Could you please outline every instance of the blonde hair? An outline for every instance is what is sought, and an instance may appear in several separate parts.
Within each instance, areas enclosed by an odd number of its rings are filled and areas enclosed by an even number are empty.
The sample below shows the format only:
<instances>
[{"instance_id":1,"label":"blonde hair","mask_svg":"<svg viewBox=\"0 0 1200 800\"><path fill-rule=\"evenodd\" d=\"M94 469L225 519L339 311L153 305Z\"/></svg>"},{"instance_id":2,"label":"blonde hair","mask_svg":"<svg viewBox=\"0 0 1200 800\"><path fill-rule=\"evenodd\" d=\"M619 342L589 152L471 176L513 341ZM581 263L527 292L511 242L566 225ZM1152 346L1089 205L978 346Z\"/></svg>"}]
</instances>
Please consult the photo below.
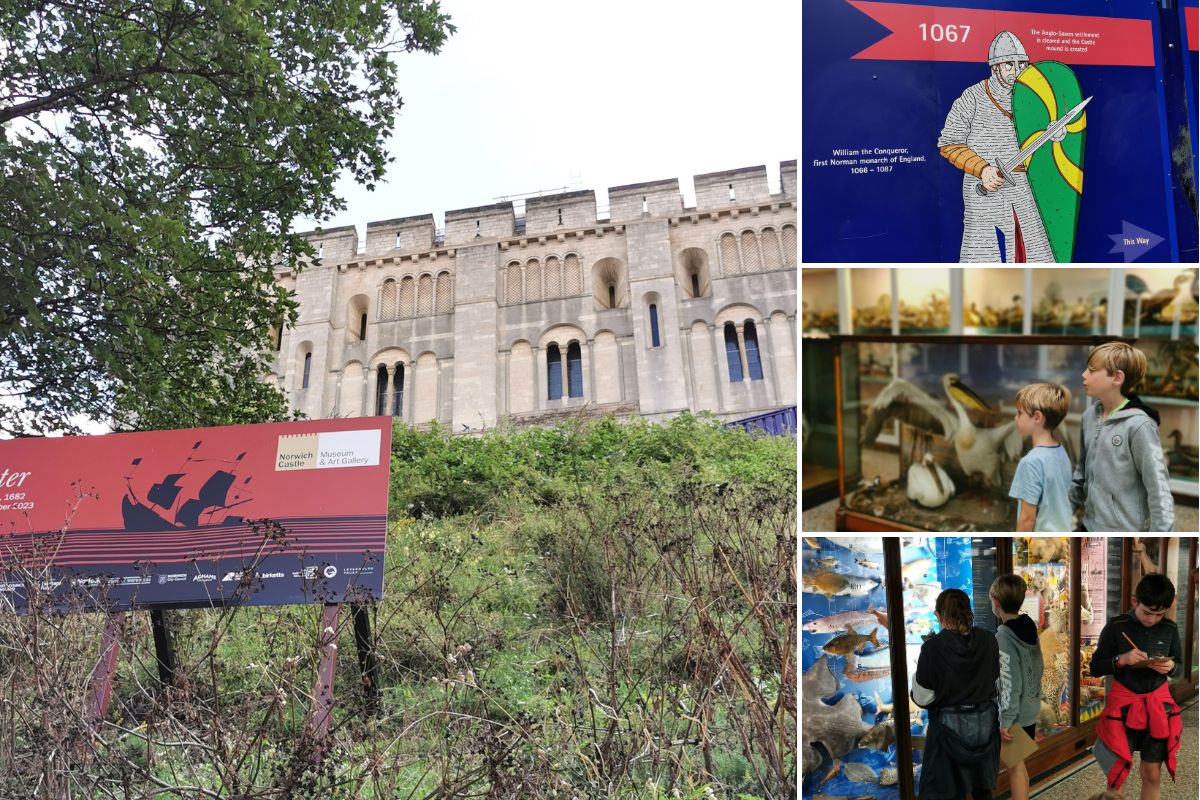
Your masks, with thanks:
<instances>
[{"instance_id":1,"label":"blonde hair","mask_svg":"<svg viewBox=\"0 0 1200 800\"><path fill-rule=\"evenodd\" d=\"M1071 398L1071 392L1062 385L1047 383L1038 383L1025 386L1016 394L1016 407L1031 417L1035 411L1041 411L1045 418L1045 429L1052 432L1066 416Z\"/></svg>"},{"instance_id":2,"label":"blonde hair","mask_svg":"<svg viewBox=\"0 0 1200 800\"><path fill-rule=\"evenodd\" d=\"M1128 344L1120 342L1109 342L1096 347L1089 353L1087 366L1094 370L1104 369L1110 377L1119 370L1123 372L1125 377L1120 387L1121 394L1126 397L1138 388L1147 370L1147 361L1144 353Z\"/></svg>"},{"instance_id":3,"label":"blonde hair","mask_svg":"<svg viewBox=\"0 0 1200 800\"><path fill-rule=\"evenodd\" d=\"M1027 588L1027 582L1020 575L1012 574L1002 574L995 579L990 588L990 596L994 598L1002 610L1008 614L1016 614L1020 609L1025 599Z\"/></svg>"}]
</instances>

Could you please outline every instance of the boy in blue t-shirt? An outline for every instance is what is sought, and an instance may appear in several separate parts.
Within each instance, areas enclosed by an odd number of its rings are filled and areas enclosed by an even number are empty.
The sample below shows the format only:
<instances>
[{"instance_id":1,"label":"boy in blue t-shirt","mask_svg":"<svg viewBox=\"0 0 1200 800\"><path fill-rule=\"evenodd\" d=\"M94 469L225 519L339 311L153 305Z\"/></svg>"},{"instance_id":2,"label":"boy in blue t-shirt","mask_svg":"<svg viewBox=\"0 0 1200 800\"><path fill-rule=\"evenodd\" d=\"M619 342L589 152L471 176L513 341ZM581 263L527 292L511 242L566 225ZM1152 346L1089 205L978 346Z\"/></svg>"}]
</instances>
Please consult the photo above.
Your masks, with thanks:
<instances>
[{"instance_id":1,"label":"boy in blue t-shirt","mask_svg":"<svg viewBox=\"0 0 1200 800\"><path fill-rule=\"evenodd\" d=\"M1024 386L1016 395L1016 427L1023 437L1031 437L1033 448L1019 462L1009 493L1010 497L1018 499L1017 532L1051 532L1068 533L1072 531L1072 511L1069 497L1072 477L1072 465L1063 448L1054 438L1052 432L1066 416L1071 396L1069 390L1059 384L1039 383Z\"/></svg>"}]
</instances>

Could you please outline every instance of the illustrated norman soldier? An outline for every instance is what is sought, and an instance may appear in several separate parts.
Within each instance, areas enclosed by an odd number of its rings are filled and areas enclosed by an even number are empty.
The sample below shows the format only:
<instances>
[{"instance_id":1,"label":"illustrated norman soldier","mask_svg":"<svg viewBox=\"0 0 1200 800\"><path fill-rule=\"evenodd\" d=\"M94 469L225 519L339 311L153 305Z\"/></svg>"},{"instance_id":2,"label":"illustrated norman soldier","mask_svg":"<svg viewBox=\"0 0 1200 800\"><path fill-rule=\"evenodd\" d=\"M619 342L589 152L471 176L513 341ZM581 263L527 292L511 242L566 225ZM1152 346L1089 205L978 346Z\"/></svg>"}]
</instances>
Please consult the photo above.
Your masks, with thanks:
<instances>
[{"instance_id":1,"label":"illustrated norman soldier","mask_svg":"<svg viewBox=\"0 0 1200 800\"><path fill-rule=\"evenodd\" d=\"M1056 261L1022 163L1005 172L1002 166L1012 161L1021 151L1013 122L1012 95L1017 78L1029 62L1024 46L1015 34L1003 30L992 41L989 51L990 78L968 87L952 105L938 140L941 155L963 172L964 227L959 262L987 262ZM1065 131L1055 131L1058 141L1065 135Z\"/></svg>"}]
</instances>

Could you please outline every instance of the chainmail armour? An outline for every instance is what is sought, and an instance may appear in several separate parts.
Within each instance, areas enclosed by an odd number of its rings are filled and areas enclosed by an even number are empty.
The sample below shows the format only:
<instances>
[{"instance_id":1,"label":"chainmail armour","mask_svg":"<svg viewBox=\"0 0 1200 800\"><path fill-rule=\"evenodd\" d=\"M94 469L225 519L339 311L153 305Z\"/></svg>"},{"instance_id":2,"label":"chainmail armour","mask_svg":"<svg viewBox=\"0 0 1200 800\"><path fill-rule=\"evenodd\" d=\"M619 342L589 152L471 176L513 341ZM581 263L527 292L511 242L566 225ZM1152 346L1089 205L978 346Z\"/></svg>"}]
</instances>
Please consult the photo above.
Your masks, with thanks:
<instances>
[{"instance_id":1,"label":"chainmail armour","mask_svg":"<svg viewBox=\"0 0 1200 800\"><path fill-rule=\"evenodd\" d=\"M947 154L955 165L964 170L962 189L964 209L964 226L959 262L1000 262L1001 258L996 228L1004 233L1006 261L1013 262L1016 254L1016 244L1013 208L1019 221L1028 262L1054 262L1054 257L1025 172L1012 172L1000 189L981 197L975 191L984 164L977 159L961 158L956 160ZM1012 89L993 75L986 80L968 87L952 106L938 140L938 148L963 145L993 166L1015 156L1020 150L1011 118Z\"/></svg>"}]
</instances>

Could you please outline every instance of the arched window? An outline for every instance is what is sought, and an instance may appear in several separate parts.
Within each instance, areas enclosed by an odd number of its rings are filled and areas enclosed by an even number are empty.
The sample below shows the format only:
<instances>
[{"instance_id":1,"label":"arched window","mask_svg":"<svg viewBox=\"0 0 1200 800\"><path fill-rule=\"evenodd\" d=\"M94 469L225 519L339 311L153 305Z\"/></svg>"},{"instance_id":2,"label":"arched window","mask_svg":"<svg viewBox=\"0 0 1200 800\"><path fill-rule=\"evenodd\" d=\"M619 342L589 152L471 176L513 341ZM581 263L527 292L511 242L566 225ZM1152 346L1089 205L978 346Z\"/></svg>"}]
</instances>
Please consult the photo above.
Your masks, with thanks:
<instances>
[{"instance_id":1,"label":"arched window","mask_svg":"<svg viewBox=\"0 0 1200 800\"><path fill-rule=\"evenodd\" d=\"M690 276L692 291L692 297L696 298L701 296L700 285L700 278L698 272L693 271Z\"/></svg>"},{"instance_id":2,"label":"arched window","mask_svg":"<svg viewBox=\"0 0 1200 800\"><path fill-rule=\"evenodd\" d=\"M384 282L381 293L379 317L382 321L396 318L397 304L397 289L395 280L390 278Z\"/></svg>"},{"instance_id":3,"label":"arched window","mask_svg":"<svg viewBox=\"0 0 1200 800\"><path fill-rule=\"evenodd\" d=\"M437 275L435 291L436 297L436 313L450 313L453 309L453 301L452 280L449 272L442 272Z\"/></svg>"},{"instance_id":4,"label":"arched window","mask_svg":"<svg viewBox=\"0 0 1200 800\"><path fill-rule=\"evenodd\" d=\"M411 317L415 316L416 310L416 283L412 276L406 276L401 280L399 295L399 315L402 317Z\"/></svg>"},{"instance_id":5,"label":"arched window","mask_svg":"<svg viewBox=\"0 0 1200 800\"><path fill-rule=\"evenodd\" d=\"M651 347L658 348L661 344L660 339L658 313L657 305L653 303L649 305L649 317L651 333Z\"/></svg>"},{"instance_id":6,"label":"arched window","mask_svg":"<svg viewBox=\"0 0 1200 800\"><path fill-rule=\"evenodd\" d=\"M578 256L574 254L568 254L564 260L564 268L563 291L565 296L578 296L583 290L583 286L581 272L581 268Z\"/></svg>"},{"instance_id":7,"label":"arched window","mask_svg":"<svg viewBox=\"0 0 1200 800\"><path fill-rule=\"evenodd\" d=\"M738 340L736 329L733 323L726 323L724 327L724 338L730 379L732 383L742 382L743 378Z\"/></svg>"},{"instance_id":8,"label":"arched window","mask_svg":"<svg viewBox=\"0 0 1200 800\"><path fill-rule=\"evenodd\" d=\"M581 349L578 342L572 342L568 345L567 356L568 394L570 398L583 398L583 390Z\"/></svg>"},{"instance_id":9,"label":"arched window","mask_svg":"<svg viewBox=\"0 0 1200 800\"><path fill-rule=\"evenodd\" d=\"M518 304L522 302L523 293L522 282L522 271L519 262L514 261L508 264L506 271L506 302L509 304Z\"/></svg>"},{"instance_id":10,"label":"arched window","mask_svg":"<svg viewBox=\"0 0 1200 800\"><path fill-rule=\"evenodd\" d=\"M555 299L562 296L562 287L560 261L557 257L551 256L546 259L544 268L545 290L545 299Z\"/></svg>"},{"instance_id":11,"label":"arched window","mask_svg":"<svg viewBox=\"0 0 1200 800\"><path fill-rule=\"evenodd\" d=\"M525 276L525 301L539 301L543 298L541 266L537 259L532 259L526 263Z\"/></svg>"},{"instance_id":12,"label":"arched window","mask_svg":"<svg viewBox=\"0 0 1200 800\"><path fill-rule=\"evenodd\" d=\"M783 255L786 264L791 265L797 264L797 249L796 228L792 225L786 225L782 227Z\"/></svg>"},{"instance_id":13,"label":"arched window","mask_svg":"<svg viewBox=\"0 0 1200 800\"><path fill-rule=\"evenodd\" d=\"M738 254L737 241L736 237L730 233L725 233L720 240L720 248L721 266L722 274L728 275L737 274L742 272Z\"/></svg>"},{"instance_id":14,"label":"arched window","mask_svg":"<svg viewBox=\"0 0 1200 800\"><path fill-rule=\"evenodd\" d=\"M548 400L560 400L562 396L561 354L557 344L552 343L548 346L546 355L548 395Z\"/></svg>"},{"instance_id":15,"label":"arched window","mask_svg":"<svg viewBox=\"0 0 1200 800\"><path fill-rule=\"evenodd\" d=\"M761 270L762 266L758 241L755 232L751 230L747 230L742 233L741 242L742 272L756 272Z\"/></svg>"},{"instance_id":16,"label":"arched window","mask_svg":"<svg viewBox=\"0 0 1200 800\"><path fill-rule=\"evenodd\" d=\"M747 319L743 327L748 372L751 380L763 380L763 374L755 324Z\"/></svg>"},{"instance_id":17,"label":"arched window","mask_svg":"<svg viewBox=\"0 0 1200 800\"><path fill-rule=\"evenodd\" d=\"M380 365L377 370L376 405L376 415L381 416L387 414L388 380L388 372L386 366Z\"/></svg>"},{"instance_id":18,"label":"arched window","mask_svg":"<svg viewBox=\"0 0 1200 800\"><path fill-rule=\"evenodd\" d=\"M366 340L368 316L366 312L363 312L360 317L359 332L359 340Z\"/></svg>"},{"instance_id":19,"label":"arched window","mask_svg":"<svg viewBox=\"0 0 1200 800\"><path fill-rule=\"evenodd\" d=\"M417 314L423 316L429 315L433 313L433 280L430 275L424 274L419 279L417 291Z\"/></svg>"},{"instance_id":20,"label":"arched window","mask_svg":"<svg viewBox=\"0 0 1200 800\"><path fill-rule=\"evenodd\" d=\"M305 354L302 378L302 389L309 389L312 356L312 353L310 352Z\"/></svg>"},{"instance_id":21,"label":"arched window","mask_svg":"<svg viewBox=\"0 0 1200 800\"><path fill-rule=\"evenodd\" d=\"M610 283L608 286L608 308L616 308L616 289L615 285Z\"/></svg>"},{"instance_id":22,"label":"arched window","mask_svg":"<svg viewBox=\"0 0 1200 800\"><path fill-rule=\"evenodd\" d=\"M783 258L777 233L773 228L767 227L762 230L761 234L763 253L763 265L765 269L777 269L783 266Z\"/></svg>"},{"instance_id":23,"label":"arched window","mask_svg":"<svg viewBox=\"0 0 1200 800\"><path fill-rule=\"evenodd\" d=\"M392 405L392 415L399 417L403 415L403 405L404 389L405 369L404 364L398 362L395 366L393 382Z\"/></svg>"}]
</instances>

